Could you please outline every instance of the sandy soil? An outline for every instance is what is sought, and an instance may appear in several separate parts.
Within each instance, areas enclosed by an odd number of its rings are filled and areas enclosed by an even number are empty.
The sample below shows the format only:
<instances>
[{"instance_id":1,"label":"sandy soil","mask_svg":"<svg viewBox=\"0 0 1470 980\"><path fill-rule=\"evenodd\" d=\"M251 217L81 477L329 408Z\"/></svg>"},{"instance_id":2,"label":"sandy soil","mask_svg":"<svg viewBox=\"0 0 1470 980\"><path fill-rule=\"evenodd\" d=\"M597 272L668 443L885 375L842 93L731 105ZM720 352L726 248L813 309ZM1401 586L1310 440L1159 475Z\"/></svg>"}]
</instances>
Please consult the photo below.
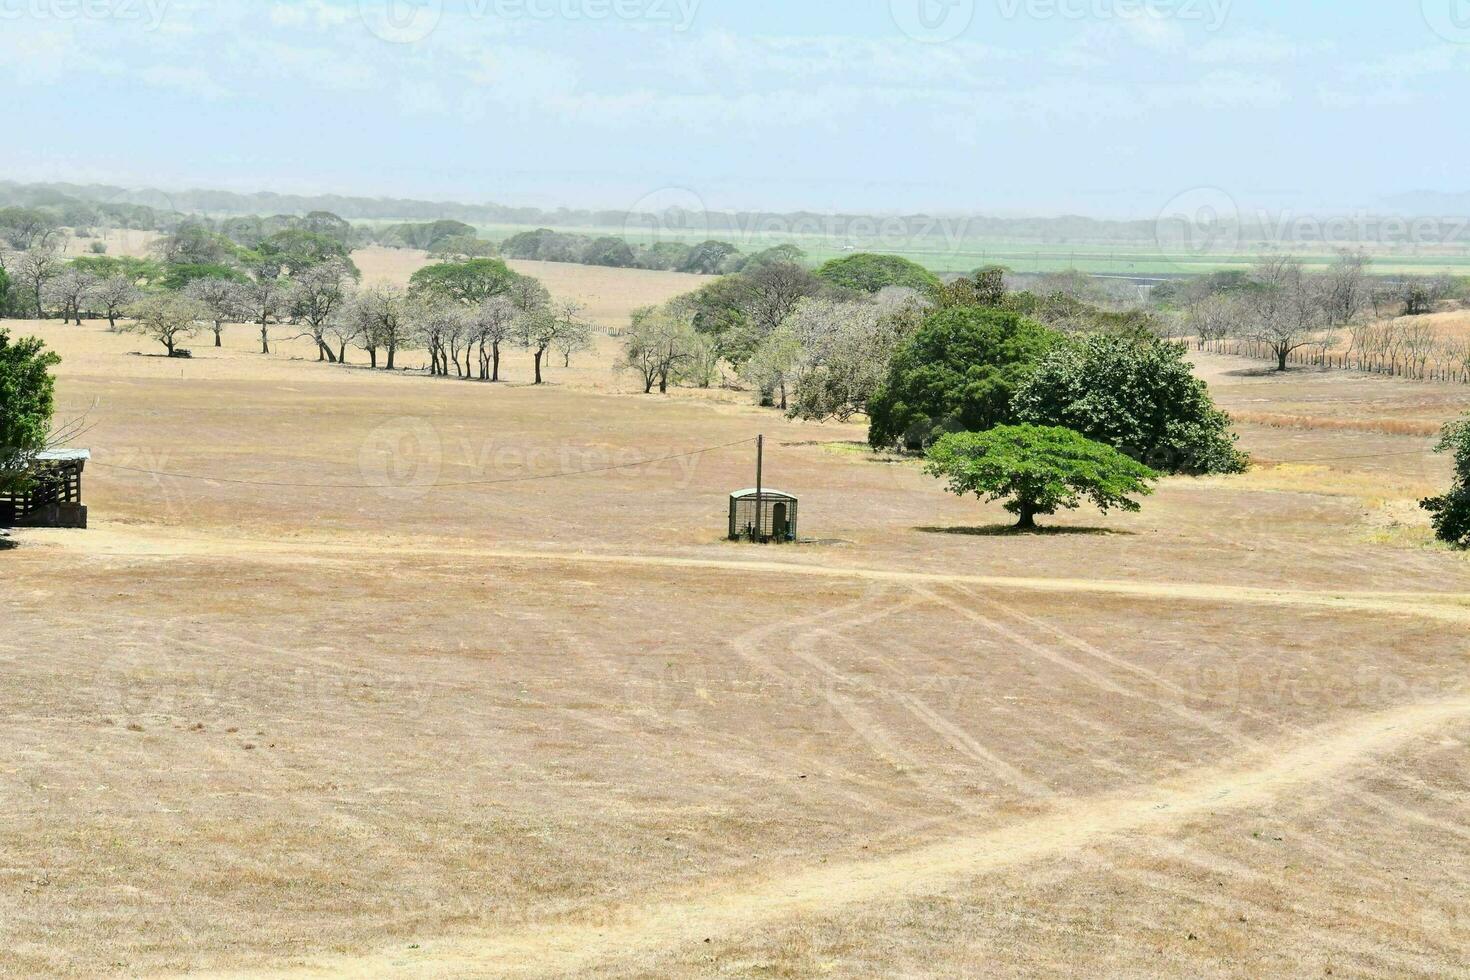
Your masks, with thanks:
<instances>
[{"instance_id":1,"label":"sandy soil","mask_svg":"<svg viewBox=\"0 0 1470 980\"><path fill-rule=\"evenodd\" d=\"M20 324L60 350L63 410L87 415L89 532L27 532L0 560L0 724L9 753L0 773L1 970L7 974L356 976L1459 975L1469 952L1470 561L1432 545L1414 501L1448 476L1425 430L1470 408L1467 389L1304 371L1274 377L1237 358L1201 357L1198 367L1227 407L1257 417L1241 434L1263 465L1241 478L1167 481L1139 515L1069 514L1044 536L999 534L1000 510L948 497L914 465L879 461L860 451L861 428L790 423L723 392L643 398L610 372L612 341L552 374L553 385L486 385L321 365L296 341L262 357L245 327L186 362L135 354L147 344L96 327ZM722 542L726 493L752 482L749 445L686 455L768 434L767 483L800 495L805 546L761 550Z\"/></svg>"}]
</instances>

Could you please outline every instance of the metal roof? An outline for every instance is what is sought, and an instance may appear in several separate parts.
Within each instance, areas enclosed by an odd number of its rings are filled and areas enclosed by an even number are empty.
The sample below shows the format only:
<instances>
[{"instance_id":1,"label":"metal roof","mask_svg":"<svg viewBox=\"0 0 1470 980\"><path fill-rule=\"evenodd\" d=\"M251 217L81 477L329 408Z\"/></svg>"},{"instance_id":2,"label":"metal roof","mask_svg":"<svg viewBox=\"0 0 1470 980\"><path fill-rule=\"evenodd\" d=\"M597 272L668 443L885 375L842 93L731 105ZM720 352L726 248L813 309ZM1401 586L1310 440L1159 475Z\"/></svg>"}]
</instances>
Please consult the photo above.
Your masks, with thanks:
<instances>
[{"instance_id":1,"label":"metal roof","mask_svg":"<svg viewBox=\"0 0 1470 980\"><path fill-rule=\"evenodd\" d=\"M49 450L36 453L34 458L38 461L49 462L88 461L92 458L90 451L85 449L73 449L69 450Z\"/></svg>"},{"instance_id":2,"label":"metal roof","mask_svg":"<svg viewBox=\"0 0 1470 980\"><path fill-rule=\"evenodd\" d=\"M793 495L777 490L769 488L763 488L758 491L754 488L744 489L731 494L732 499L737 498L755 497L759 491L761 498L781 498L795 501L797 498Z\"/></svg>"}]
</instances>

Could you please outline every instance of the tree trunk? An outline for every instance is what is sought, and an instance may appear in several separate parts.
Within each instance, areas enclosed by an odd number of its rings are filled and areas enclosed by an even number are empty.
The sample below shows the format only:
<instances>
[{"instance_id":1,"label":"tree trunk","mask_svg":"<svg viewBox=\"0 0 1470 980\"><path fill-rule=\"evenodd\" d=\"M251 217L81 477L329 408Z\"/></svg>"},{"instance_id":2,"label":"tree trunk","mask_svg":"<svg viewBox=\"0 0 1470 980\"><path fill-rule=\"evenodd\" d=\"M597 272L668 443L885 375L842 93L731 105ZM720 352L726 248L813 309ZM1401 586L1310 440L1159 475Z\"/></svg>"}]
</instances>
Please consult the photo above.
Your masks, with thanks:
<instances>
[{"instance_id":1,"label":"tree trunk","mask_svg":"<svg viewBox=\"0 0 1470 980\"><path fill-rule=\"evenodd\" d=\"M116 314L109 314L109 332L116 332Z\"/></svg>"},{"instance_id":2,"label":"tree trunk","mask_svg":"<svg viewBox=\"0 0 1470 980\"><path fill-rule=\"evenodd\" d=\"M170 335L164 338L164 342L168 356L172 358L175 352L174 341Z\"/></svg>"},{"instance_id":3,"label":"tree trunk","mask_svg":"<svg viewBox=\"0 0 1470 980\"><path fill-rule=\"evenodd\" d=\"M346 341L339 342L338 357L338 363L346 364L345 353Z\"/></svg>"},{"instance_id":4,"label":"tree trunk","mask_svg":"<svg viewBox=\"0 0 1470 980\"><path fill-rule=\"evenodd\" d=\"M267 320L263 319L260 322L260 331L262 350L262 354L270 354L269 346L268 325Z\"/></svg>"},{"instance_id":5,"label":"tree trunk","mask_svg":"<svg viewBox=\"0 0 1470 980\"><path fill-rule=\"evenodd\" d=\"M1018 514L1019 519L1015 527L1018 530L1031 530L1036 529L1035 516L1035 510L1022 502Z\"/></svg>"},{"instance_id":6,"label":"tree trunk","mask_svg":"<svg viewBox=\"0 0 1470 980\"><path fill-rule=\"evenodd\" d=\"M214 346L218 348L222 346L222 321L214 321L214 327L213 331L214 335Z\"/></svg>"},{"instance_id":7,"label":"tree trunk","mask_svg":"<svg viewBox=\"0 0 1470 980\"><path fill-rule=\"evenodd\" d=\"M535 361L534 384L539 385L543 383L541 366L543 357L545 352L545 348L538 348L535 353Z\"/></svg>"},{"instance_id":8,"label":"tree trunk","mask_svg":"<svg viewBox=\"0 0 1470 980\"><path fill-rule=\"evenodd\" d=\"M499 373L501 354L498 340L492 343L492 358L493 364L491 382L500 382Z\"/></svg>"},{"instance_id":9,"label":"tree trunk","mask_svg":"<svg viewBox=\"0 0 1470 980\"><path fill-rule=\"evenodd\" d=\"M387 347L386 354L385 370L389 371L393 371L395 367L396 344L391 344Z\"/></svg>"},{"instance_id":10,"label":"tree trunk","mask_svg":"<svg viewBox=\"0 0 1470 980\"><path fill-rule=\"evenodd\" d=\"M1290 351L1285 349L1278 349L1276 353L1278 358L1278 371L1285 372L1287 369L1287 362Z\"/></svg>"}]
</instances>

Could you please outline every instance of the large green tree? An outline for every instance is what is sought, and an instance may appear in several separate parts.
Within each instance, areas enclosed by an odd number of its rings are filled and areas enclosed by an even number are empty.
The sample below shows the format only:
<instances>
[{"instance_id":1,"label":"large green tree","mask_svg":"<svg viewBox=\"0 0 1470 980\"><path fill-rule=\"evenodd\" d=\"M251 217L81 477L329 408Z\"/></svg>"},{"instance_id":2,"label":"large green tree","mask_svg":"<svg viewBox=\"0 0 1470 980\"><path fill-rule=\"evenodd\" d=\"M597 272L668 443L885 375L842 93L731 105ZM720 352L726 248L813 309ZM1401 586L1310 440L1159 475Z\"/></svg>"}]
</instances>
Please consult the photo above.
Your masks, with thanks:
<instances>
[{"instance_id":1,"label":"large green tree","mask_svg":"<svg viewBox=\"0 0 1470 980\"><path fill-rule=\"evenodd\" d=\"M955 307L932 312L917 331L895 354L884 383L869 403L870 442L876 449L901 445L917 450L946 432L983 430L1012 420L1011 402L1015 391L1028 379L1036 364L1061 338L1039 324L1008 311L979 307Z\"/></svg>"},{"instance_id":2,"label":"large green tree","mask_svg":"<svg viewBox=\"0 0 1470 980\"><path fill-rule=\"evenodd\" d=\"M1455 473L1453 485L1445 495L1423 501L1422 507L1431 513L1435 530L1439 539L1461 549L1470 548L1470 418L1446 426L1437 451L1452 455Z\"/></svg>"},{"instance_id":3,"label":"large green tree","mask_svg":"<svg viewBox=\"0 0 1470 980\"><path fill-rule=\"evenodd\" d=\"M518 276L500 259L479 258L461 262L448 262L427 266L414 273L410 280L410 290L418 294L433 293L467 306L478 306L489 298L507 293Z\"/></svg>"},{"instance_id":4,"label":"large green tree","mask_svg":"<svg viewBox=\"0 0 1470 980\"><path fill-rule=\"evenodd\" d=\"M920 265L899 256L861 253L832 260L817 270L816 276L833 285L871 294L889 287L905 287L932 296L937 294L942 284L938 277Z\"/></svg>"},{"instance_id":5,"label":"large green tree","mask_svg":"<svg viewBox=\"0 0 1470 980\"><path fill-rule=\"evenodd\" d=\"M1038 425L1063 426L1108 445L1156 469L1174 473L1237 473L1245 469L1246 459L1236 448L1229 417L1215 406L1206 384L1194 375L1181 347L1150 337L1098 334L1064 341L1048 353L1014 395L1013 408L1017 421Z\"/></svg>"},{"instance_id":6,"label":"large green tree","mask_svg":"<svg viewBox=\"0 0 1470 980\"><path fill-rule=\"evenodd\" d=\"M1150 495L1158 473L1115 450L1063 427L1000 426L985 432L950 433L928 449L928 473L949 481L948 491L962 496L973 494L988 501L1004 500L1005 509L1018 516L1017 529L1035 528L1035 517L1054 514L1061 509L1076 509L1085 498L1106 514L1111 507L1134 512L1141 508L1133 497Z\"/></svg>"},{"instance_id":7,"label":"large green tree","mask_svg":"<svg viewBox=\"0 0 1470 980\"><path fill-rule=\"evenodd\" d=\"M45 448L54 409L54 380L49 370L59 362L59 356L47 350L38 338L24 338L12 343L8 330L0 329L0 492L8 493L23 489L28 479L29 462L35 453Z\"/></svg>"}]
</instances>

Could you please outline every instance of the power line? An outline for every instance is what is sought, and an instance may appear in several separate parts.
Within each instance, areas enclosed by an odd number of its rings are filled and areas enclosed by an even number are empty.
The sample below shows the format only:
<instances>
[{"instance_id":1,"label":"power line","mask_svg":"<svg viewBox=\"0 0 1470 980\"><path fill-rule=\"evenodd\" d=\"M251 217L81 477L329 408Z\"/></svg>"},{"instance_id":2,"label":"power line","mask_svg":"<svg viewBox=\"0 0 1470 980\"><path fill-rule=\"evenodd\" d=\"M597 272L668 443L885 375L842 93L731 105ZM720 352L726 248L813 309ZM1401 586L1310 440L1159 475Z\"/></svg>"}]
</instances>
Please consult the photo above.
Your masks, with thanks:
<instances>
[{"instance_id":1,"label":"power line","mask_svg":"<svg viewBox=\"0 0 1470 980\"><path fill-rule=\"evenodd\" d=\"M406 485L401 489L435 490L500 485L568 478L623 469L629 469L652 464L697 456L754 443L754 438L688 452L616 464L554 473L496 479L428 484L421 487ZM304 489L365 490L393 488L393 484L314 484L248 480L173 473L98 461L93 460L92 465L162 478L269 488Z\"/></svg>"}]
</instances>

